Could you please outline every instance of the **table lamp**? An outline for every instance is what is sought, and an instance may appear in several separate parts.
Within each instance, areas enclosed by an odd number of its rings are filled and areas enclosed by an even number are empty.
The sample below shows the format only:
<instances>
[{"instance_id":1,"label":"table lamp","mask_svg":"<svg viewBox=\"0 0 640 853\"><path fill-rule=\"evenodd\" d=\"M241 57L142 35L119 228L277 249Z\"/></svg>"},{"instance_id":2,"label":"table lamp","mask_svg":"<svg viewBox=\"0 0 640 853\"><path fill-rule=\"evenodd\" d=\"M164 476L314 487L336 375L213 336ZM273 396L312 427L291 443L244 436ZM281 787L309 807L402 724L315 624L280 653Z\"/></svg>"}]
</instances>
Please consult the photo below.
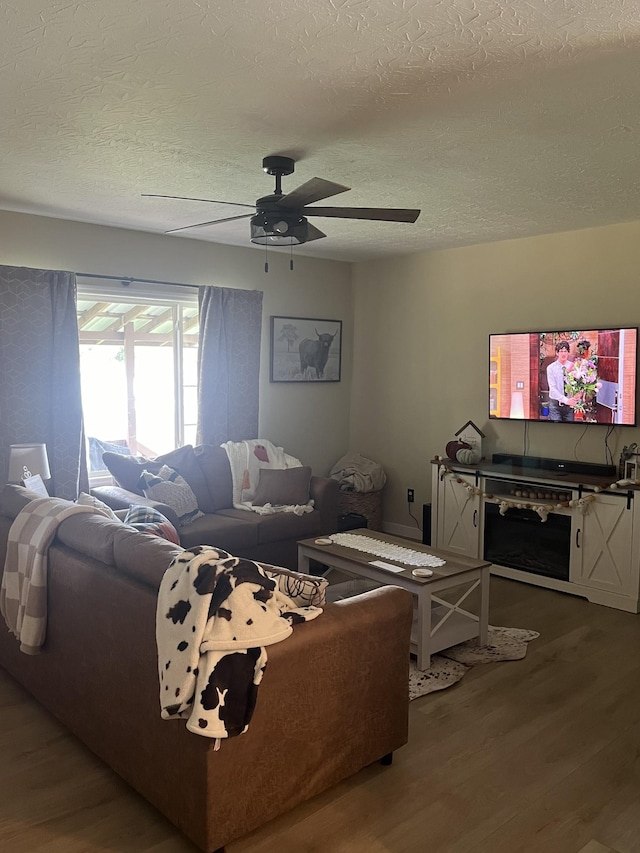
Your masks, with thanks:
<instances>
[{"instance_id":1,"label":"table lamp","mask_svg":"<svg viewBox=\"0 0 640 853\"><path fill-rule=\"evenodd\" d=\"M8 483L19 483L32 476L39 475L44 481L51 477L45 443L31 443L10 445Z\"/></svg>"}]
</instances>

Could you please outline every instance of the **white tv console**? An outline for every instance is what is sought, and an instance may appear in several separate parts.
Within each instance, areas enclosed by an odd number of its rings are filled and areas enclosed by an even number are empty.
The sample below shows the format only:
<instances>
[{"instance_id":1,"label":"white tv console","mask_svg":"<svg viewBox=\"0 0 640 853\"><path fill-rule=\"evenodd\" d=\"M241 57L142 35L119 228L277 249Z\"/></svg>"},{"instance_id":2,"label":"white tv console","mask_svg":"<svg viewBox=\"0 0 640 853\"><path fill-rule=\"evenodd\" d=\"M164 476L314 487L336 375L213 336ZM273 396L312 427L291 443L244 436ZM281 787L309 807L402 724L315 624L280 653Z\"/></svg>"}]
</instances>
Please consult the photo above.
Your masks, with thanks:
<instances>
[{"instance_id":1,"label":"white tv console","mask_svg":"<svg viewBox=\"0 0 640 853\"><path fill-rule=\"evenodd\" d=\"M432 516L431 541L434 547L492 562L492 574L585 597L592 602L634 613L640 612L640 494L634 486L609 487L617 477L558 472L483 461L474 466L463 465L452 460L435 458L432 462ZM548 521L541 520L548 508Z\"/></svg>"}]
</instances>

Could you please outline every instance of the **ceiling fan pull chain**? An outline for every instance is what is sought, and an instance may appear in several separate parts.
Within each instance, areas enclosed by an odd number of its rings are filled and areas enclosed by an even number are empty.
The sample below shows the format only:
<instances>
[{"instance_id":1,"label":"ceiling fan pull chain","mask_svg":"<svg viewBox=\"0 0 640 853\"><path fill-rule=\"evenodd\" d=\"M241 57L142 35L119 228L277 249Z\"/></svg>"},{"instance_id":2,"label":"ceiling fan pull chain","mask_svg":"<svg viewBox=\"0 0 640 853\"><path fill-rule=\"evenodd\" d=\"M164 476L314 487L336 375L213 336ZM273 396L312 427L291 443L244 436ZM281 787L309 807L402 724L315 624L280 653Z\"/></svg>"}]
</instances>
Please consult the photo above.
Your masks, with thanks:
<instances>
[{"instance_id":1,"label":"ceiling fan pull chain","mask_svg":"<svg viewBox=\"0 0 640 853\"><path fill-rule=\"evenodd\" d=\"M265 274L268 273L268 260L267 256L268 252L268 246L265 242L265 259L264 268Z\"/></svg>"},{"instance_id":2,"label":"ceiling fan pull chain","mask_svg":"<svg viewBox=\"0 0 640 853\"><path fill-rule=\"evenodd\" d=\"M293 255L293 244L290 244L290 262L289 266L291 272L294 268Z\"/></svg>"}]
</instances>

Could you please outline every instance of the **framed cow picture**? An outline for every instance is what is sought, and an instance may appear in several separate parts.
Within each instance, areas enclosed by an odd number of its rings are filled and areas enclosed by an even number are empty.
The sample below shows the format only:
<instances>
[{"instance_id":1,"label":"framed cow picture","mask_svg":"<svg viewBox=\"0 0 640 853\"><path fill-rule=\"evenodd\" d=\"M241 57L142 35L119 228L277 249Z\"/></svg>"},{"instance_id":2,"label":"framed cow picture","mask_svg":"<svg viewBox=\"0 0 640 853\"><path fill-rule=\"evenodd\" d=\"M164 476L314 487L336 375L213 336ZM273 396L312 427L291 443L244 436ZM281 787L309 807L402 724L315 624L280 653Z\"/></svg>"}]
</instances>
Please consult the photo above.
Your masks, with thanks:
<instances>
[{"instance_id":1,"label":"framed cow picture","mask_svg":"<svg viewBox=\"0 0 640 853\"><path fill-rule=\"evenodd\" d=\"M342 321L337 320L275 316L271 316L270 382L339 382L341 375Z\"/></svg>"}]
</instances>

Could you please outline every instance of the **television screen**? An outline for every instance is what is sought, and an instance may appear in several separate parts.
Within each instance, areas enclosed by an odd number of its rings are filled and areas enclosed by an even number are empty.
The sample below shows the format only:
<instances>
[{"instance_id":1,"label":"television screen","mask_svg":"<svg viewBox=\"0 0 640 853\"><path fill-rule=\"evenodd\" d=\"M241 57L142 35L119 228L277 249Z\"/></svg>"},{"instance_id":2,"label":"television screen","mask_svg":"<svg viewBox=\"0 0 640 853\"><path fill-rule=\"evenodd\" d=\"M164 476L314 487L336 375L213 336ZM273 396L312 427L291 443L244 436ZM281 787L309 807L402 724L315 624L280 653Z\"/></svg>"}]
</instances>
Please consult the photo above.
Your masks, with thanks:
<instances>
[{"instance_id":1,"label":"television screen","mask_svg":"<svg viewBox=\"0 0 640 853\"><path fill-rule=\"evenodd\" d=\"M637 346L638 327L631 328L492 334L489 340L489 417L493 419L511 419L629 425L635 425Z\"/></svg>"}]
</instances>

